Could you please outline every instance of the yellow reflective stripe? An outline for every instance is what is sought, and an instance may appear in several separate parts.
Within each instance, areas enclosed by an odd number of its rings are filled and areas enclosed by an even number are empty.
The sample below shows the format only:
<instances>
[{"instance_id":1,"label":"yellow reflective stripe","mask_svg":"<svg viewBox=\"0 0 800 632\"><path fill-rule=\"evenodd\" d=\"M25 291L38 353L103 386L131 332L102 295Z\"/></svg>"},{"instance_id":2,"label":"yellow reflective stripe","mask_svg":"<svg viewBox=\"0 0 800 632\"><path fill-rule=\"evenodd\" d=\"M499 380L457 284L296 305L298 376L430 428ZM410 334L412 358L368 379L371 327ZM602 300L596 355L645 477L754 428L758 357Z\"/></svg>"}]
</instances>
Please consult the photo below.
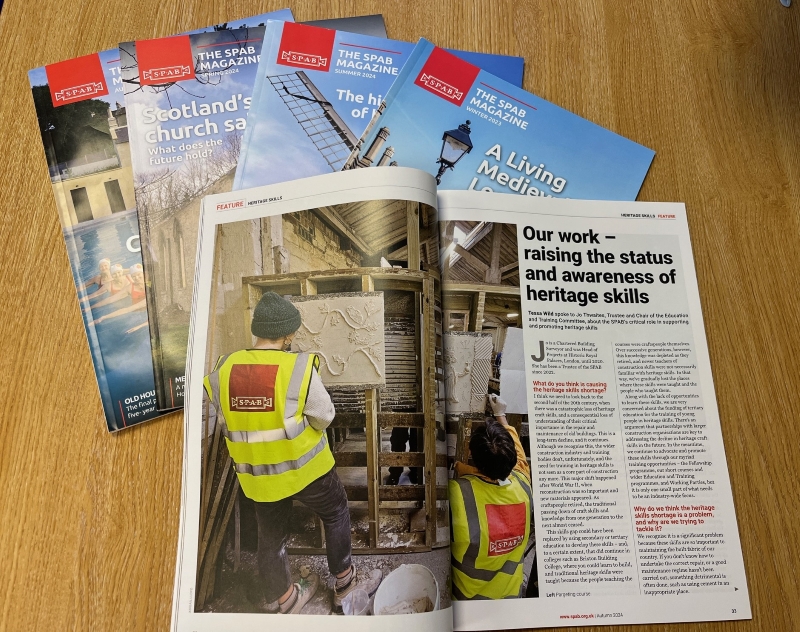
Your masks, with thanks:
<instances>
[{"instance_id":1,"label":"yellow reflective stripe","mask_svg":"<svg viewBox=\"0 0 800 632\"><path fill-rule=\"evenodd\" d=\"M217 414L217 421L222 424L223 432L225 429L225 420L220 397L220 391L219 372L216 370L204 378L204 385ZM221 356L217 366L219 366L228 356Z\"/></svg>"},{"instance_id":2,"label":"yellow reflective stripe","mask_svg":"<svg viewBox=\"0 0 800 632\"><path fill-rule=\"evenodd\" d=\"M292 439L296 437L308 426L308 422L302 414L308 390L313 362L310 353L299 353L296 359L289 382L286 395L284 413L284 425L288 439Z\"/></svg>"},{"instance_id":3,"label":"yellow reflective stripe","mask_svg":"<svg viewBox=\"0 0 800 632\"><path fill-rule=\"evenodd\" d=\"M244 473L256 476L263 476L278 475L291 470L298 470L308 463L311 459L324 450L327 445L327 439L325 434L322 434L318 443L310 450L295 460L290 460L272 464L253 465L245 463L236 463L235 466L236 473Z\"/></svg>"},{"instance_id":4,"label":"yellow reflective stripe","mask_svg":"<svg viewBox=\"0 0 800 632\"><path fill-rule=\"evenodd\" d=\"M255 465L277 463L296 460L303 456L307 451L317 444L322 433L309 425L297 438L254 443L234 441L228 440L228 448L231 458L237 463L247 463Z\"/></svg>"},{"instance_id":5,"label":"yellow reflective stripe","mask_svg":"<svg viewBox=\"0 0 800 632\"><path fill-rule=\"evenodd\" d=\"M232 442L245 443L257 443L272 442L287 439L287 434L285 429L277 429L257 431L229 431L223 419L221 421L222 425L221 430L223 435Z\"/></svg>"},{"instance_id":6,"label":"yellow reflective stripe","mask_svg":"<svg viewBox=\"0 0 800 632\"><path fill-rule=\"evenodd\" d=\"M525 492L532 507L533 504L532 493L532 489L524 475L516 471L512 471L511 475L517 480Z\"/></svg>"},{"instance_id":7,"label":"yellow reflective stripe","mask_svg":"<svg viewBox=\"0 0 800 632\"><path fill-rule=\"evenodd\" d=\"M245 473L237 473L240 484L244 494L249 498L257 502L275 502L291 496L305 488L313 481L324 475L334 468L335 464L333 456L330 450L327 446L300 469L293 469L277 475L255 476Z\"/></svg>"}]
</instances>

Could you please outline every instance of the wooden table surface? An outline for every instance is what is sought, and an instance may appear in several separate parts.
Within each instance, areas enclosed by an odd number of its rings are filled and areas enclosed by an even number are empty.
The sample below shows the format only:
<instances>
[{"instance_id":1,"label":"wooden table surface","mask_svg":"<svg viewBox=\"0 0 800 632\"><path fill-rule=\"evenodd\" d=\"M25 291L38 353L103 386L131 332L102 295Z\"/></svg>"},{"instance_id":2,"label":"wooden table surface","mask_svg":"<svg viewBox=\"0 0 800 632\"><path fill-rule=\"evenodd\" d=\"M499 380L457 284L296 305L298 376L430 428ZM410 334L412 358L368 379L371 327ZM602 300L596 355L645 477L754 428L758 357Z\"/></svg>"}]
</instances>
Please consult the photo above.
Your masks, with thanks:
<instances>
[{"instance_id":1,"label":"wooden table surface","mask_svg":"<svg viewBox=\"0 0 800 632\"><path fill-rule=\"evenodd\" d=\"M787 9L776 0L599 0L446 2L308 1L293 2L296 20L384 12L390 37L409 40L422 36L444 46L525 56L525 88L658 152L639 199L686 202L753 611L753 621L635 628L667 630L800 630L798 487L800 419L800 325L798 317L800 281L800 5ZM0 630L164 630L169 626L178 525L182 447L181 415L175 414L111 437L106 431L41 145L26 73L30 68L116 46L119 41L160 36L285 6L282 2L172 0L7 0L0 18L0 155L5 156L0 180Z\"/></svg>"}]
</instances>

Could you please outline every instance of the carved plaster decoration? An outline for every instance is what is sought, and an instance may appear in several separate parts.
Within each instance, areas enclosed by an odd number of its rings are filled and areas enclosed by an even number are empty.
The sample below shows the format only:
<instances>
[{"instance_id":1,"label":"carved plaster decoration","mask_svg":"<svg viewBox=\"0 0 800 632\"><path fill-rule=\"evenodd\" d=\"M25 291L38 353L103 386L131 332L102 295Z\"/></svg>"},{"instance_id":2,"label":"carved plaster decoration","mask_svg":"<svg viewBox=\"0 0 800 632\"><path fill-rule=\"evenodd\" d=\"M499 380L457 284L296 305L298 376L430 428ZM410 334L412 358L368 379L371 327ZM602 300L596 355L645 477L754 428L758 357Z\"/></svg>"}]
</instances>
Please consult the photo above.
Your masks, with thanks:
<instances>
[{"instance_id":1,"label":"carved plaster decoration","mask_svg":"<svg viewBox=\"0 0 800 632\"><path fill-rule=\"evenodd\" d=\"M479 413L484 411L486 398L491 370L492 338L491 334L478 332L445 332L444 337L444 366L447 409L447 413Z\"/></svg>"},{"instance_id":2,"label":"carved plaster decoration","mask_svg":"<svg viewBox=\"0 0 800 632\"><path fill-rule=\"evenodd\" d=\"M302 323L293 341L292 350L318 354L320 358L320 376L327 387L357 388L364 389L385 386L384 304L382 292L366 293L344 293L315 295L289 298L300 311Z\"/></svg>"}]
</instances>

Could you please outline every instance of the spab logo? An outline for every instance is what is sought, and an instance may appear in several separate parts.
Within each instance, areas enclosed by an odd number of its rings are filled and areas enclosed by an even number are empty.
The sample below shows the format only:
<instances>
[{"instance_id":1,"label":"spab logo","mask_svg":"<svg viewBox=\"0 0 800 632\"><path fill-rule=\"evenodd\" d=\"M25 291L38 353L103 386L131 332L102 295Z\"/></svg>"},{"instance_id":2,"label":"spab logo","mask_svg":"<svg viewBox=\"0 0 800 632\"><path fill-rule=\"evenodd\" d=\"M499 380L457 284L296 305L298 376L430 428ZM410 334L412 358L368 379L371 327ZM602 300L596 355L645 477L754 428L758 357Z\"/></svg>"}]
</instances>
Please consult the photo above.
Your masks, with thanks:
<instances>
[{"instance_id":1,"label":"spab logo","mask_svg":"<svg viewBox=\"0 0 800 632\"><path fill-rule=\"evenodd\" d=\"M159 85L180 80L191 79L195 77L195 67L189 35L178 36L151 40L141 40L136 42L136 52L140 75L140 81L142 85Z\"/></svg>"},{"instance_id":2,"label":"spab logo","mask_svg":"<svg viewBox=\"0 0 800 632\"><path fill-rule=\"evenodd\" d=\"M436 95L460 106L463 102L467 93L471 88L479 72L479 68L436 46L431 53L416 79L415 84Z\"/></svg>"},{"instance_id":3,"label":"spab logo","mask_svg":"<svg viewBox=\"0 0 800 632\"><path fill-rule=\"evenodd\" d=\"M288 22L284 24L276 62L283 65L329 72L336 31Z\"/></svg>"},{"instance_id":4,"label":"spab logo","mask_svg":"<svg viewBox=\"0 0 800 632\"><path fill-rule=\"evenodd\" d=\"M103 73L102 64L98 54L92 54L81 57L49 65L45 67L53 105L56 107L92 98L109 94L106 80Z\"/></svg>"},{"instance_id":5,"label":"spab logo","mask_svg":"<svg viewBox=\"0 0 800 632\"><path fill-rule=\"evenodd\" d=\"M234 412L270 412L275 410L274 403L274 392L277 373L279 367L275 365L234 365L231 369L229 383L230 410Z\"/></svg>"},{"instance_id":6,"label":"spab logo","mask_svg":"<svg viewBox=\"0 0 800 632\"><path fill-rule=\"evenodd\" d=\"M152 82L161 83L173 80L178 80L191 75L193 70L187 65L174 66L147 70L142 72L142 78Z\"/></svg>"},{"instance_id":7,"label":"spab logo","mask_svg":"<svg viewBox=\"0 0 800 632\"><path fill-rule=\"evenodd\" d=\"M488 556L498 556L510 553L524 541L526 529L526 506L524 502L512 505L486 505L486 514L488 526L489 543Z\"/></svg>"},{"instance_id":8,"label":"spab logo","mask_svg":"<svg viewBox=\"0 0 800 632\"><path fill-rule=\"evenodd\" d=\"M318 55L312 55L291 51L281 51L281 61L289 62L287 65L307 66L314 68L324 68L328 66L330 60L326 57L322 57Z\"/></svg>"}]
</instances>

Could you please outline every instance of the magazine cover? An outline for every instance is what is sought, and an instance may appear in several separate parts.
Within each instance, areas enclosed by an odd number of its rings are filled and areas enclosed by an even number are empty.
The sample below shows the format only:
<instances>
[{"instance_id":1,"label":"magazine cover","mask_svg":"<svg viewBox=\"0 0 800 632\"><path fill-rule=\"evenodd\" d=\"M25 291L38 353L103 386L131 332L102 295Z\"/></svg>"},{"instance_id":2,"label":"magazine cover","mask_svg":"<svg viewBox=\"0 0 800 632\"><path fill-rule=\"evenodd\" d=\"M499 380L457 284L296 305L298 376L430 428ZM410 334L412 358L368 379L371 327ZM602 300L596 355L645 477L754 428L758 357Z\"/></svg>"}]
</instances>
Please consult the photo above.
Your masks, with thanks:
<instances>
[{"instance_id":1,"label":"magazine cover","mask_svg":"<svg viewBox=\"0 0 800 632\"><path fill-rule=\"evenodd\" d=\"M571 198L635 200L654 156L653 151L615 134L510 84L422 39L375 115L361 141L346 162L345 169L385 165L383 157L391 147L391 163L422 169L435 175L440 188L501 192L519 195Z\"/></svg>"},{"instance_id":2,"label":"magazine cover","mask_svg":"<svg viewBox=\"0 0 800 632\"><path fill-rule=\"evenodd\" d=\"M264 49L253 94L253 100L234 184L234 190L275 183L340 170L414 48L410 43L325 30L305 25L276 22L267 26ZM482 67L507 72L509 80L522 84L522 58L453 51L453 55L471 60ZM391 148L387 148L380 158L382 164L393 163Z\"/></svg>"},{"instance_id":3,"label":"magazine cover","mask_svg":"<svg viewBox=\"0 0 800 632\"><path fill-rule=\"evenodd\" d=\"M52 187L77 290L108 429L118 430L158 416L154 391L152 356L149 339L138 222L135 200L126 111L118 48L30 70L29 77ZM262 22L270 18L293 20L291 12L286 9L248 19ZM227 25L217 25L204 30L221 29Z\"/></svg>"},{"instance_id":4,"label":"magazine cover","mask_svg":"<svg viewBox=\"0 0 800 632\"><path fill-rule=\"evenodd\" d=\"M159 409L182 405L184 378L200 200L207 193L230 190L234 168L237 162L265 27L255 27L124 43L119 46L131 131L131 145L142 250L147 282L147 299L153 322L150 328Z\"/></svg>"},{"instance_id":5,"label":"magazine cover","mask_svg":"<svg viewBox=\"0 0 800 632\"><path fill-rule=\"evenodd\" d=\"M268 202L259 189L247 192L244 204L223 213L217 208L240 196L237 192L204 197L188 368L183 502L173 614L173 630L260 629L279 624L282 630L300 630L320 623L312 617L337 614L382 616L381 629L401 630L410 614L418 629L441 632L451 629L449 578L450 563L442 389L437 222L433 178L421 172L395 169L393 185L379 176L364 186L354 174L331 173L310 184L291 182L273 188ZM369 616L324 619L326 628L354 630L371 628ZM284 251L280 260L270 255L276 247Z\"/></svg>"},{"instance_id":6,"label":"magazine cover","mask_svg":"<svg viewBox=\"0 0 800 632\"><path fill-rule=\"evenodd\" d=\"M110 50L30 70L29 77L51 182L80 305L108 430L116 431L159 416L155 403L148 325L127 131L126 114L121 93L118 52Z\"/></svg>"}]
</instances>

